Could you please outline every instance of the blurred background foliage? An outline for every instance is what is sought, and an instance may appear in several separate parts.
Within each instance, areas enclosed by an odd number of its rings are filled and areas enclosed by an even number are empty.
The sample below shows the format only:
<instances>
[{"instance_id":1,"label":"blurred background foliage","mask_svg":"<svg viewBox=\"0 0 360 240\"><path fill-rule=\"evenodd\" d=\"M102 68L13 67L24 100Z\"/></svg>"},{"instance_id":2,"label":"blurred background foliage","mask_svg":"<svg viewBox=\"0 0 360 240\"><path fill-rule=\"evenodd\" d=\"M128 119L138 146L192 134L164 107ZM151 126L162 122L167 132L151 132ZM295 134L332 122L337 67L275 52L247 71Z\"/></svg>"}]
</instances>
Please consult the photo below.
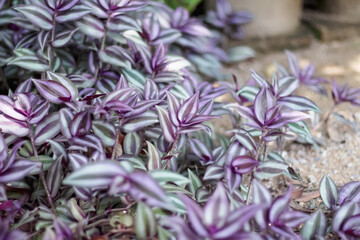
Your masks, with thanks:
<instances>
[{"instance_id":1,"label":"blurred background foliage","mask_svg":"<svg viewBox=\"0 0 360 240\"><path fill-rule=\"evenodd\" d=\"M178 7L183 7L190 11L191 12L193 12L196 8L202 1L203 0L166 0L162 1L164 2L172 8L175 9Z\"/></svg>"}]
</instances>

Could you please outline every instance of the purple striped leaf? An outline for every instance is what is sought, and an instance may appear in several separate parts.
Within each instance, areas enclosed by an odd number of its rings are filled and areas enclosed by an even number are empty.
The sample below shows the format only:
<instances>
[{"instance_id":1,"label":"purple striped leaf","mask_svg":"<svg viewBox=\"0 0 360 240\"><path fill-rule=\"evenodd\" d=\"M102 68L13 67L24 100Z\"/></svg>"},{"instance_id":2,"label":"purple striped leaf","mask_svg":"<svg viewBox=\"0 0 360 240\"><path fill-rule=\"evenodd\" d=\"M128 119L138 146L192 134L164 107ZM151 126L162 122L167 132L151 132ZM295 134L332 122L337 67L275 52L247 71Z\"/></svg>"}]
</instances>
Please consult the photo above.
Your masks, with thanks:
<instances>
[{"instance_id":1,"label":"purple striped leaf","mask_svg":"<svg viewBox=\"0 0 360 240\"><path fill-rule=\"evenodd\" d=\"M144 97L146 100L155 99L159 99L159 90L155 82L149 79L146 82L144 89Z\"/></svg>"},{"instance_id":2,"label":"purple striped leaf","mask_svg":"<svg viewBox=\"0 0 360 240\"><path fill-rule=\"evenodd\" d=\"M167 142L168 141L170 143L175 142L176 138L176 129L172 123L169 118L169 115L167 111L161 107L160 106L156 106L157 111L158 109L159 119L160 125L163 132L163 135Z\"/></svg>"},{"instance_id":3,"label":"purple striped leaf","mask_svg":"<svg viewBox=\"0 0 360 240\"><path fill-rule=\"evenodd\" d=\"M61 12L66 11L74 7L80 0L63 0L65 1L61 1L63 2L57 6L57 11Z\"/></svg>"},{"instance_id":4,"label":"purple striped leaf","mask_svg":"<svg viewBox=\"0 0 360 240\"><path fill-rule=\"evenodd\" d=\"M74 198L71 198L67 203L67 207L69 208L72 215L78 222L82 221L86 219L86 216L84 212L81 208L77 202L78 201Z\"/></svg>"},{"instance_id":5,"label":"purple striped leaf","mask_svg":"<svg viewBox=\"0 0 360 240\"><path fill-rule=\"evenodd\" d=\"M170 44L174 42L182 36L181 32L175 29L169 28L167 29L162 29L157 37L153 42L154 46L155 45L163 44L166 45Z\"/></svg>"},{"instance_id":6,"label":"purple striped leaf","mask_svg":"<svg viewBox=\"0 0 360 240\"><path fill-rule=\"evenodd\" d=\"M72 97L70 92L65 86L60 83L56 81L50 80L45 80L33 79L32 77L32 80L36 86L41 95L46 99L51 102L57 104L59 104L70 101Z\"/></svg>"},{"instance_id":7,"label":"purple striped leaf","mask_svg":"<svg viewBox=\"0 0 360 240\"><path fill-rule=\"evenodd\" d=\"M276 96L281 98L284 97L288 96L294 92L300 85L300 81L297 79L293 77L289 76L285 77L284 77L278 80L278 89L274 92L276 92Z\"/></svg>"},{"instance_id":8,"label":"purple striped leaf","mask_svg":"<svg viewBox=\"0 0 360 240\"><path fill-rule=\"evenodd\" d=\"M232 194L240 185L242 181L242 176L240 174L236 174L232 169L231 167L226 167L225 178L227 182L227 184L230 194Z\"/></svg>"},{"instance_id":9,"label":"purple striped leaf","mask_svg":"<svg viewBox=\"0 0 360 240\"><path fill-rule=\"evenodd\" d=\"M104 9L99 5L98 1L90 0L80 0L82 4L88 7L91 11L91 13L100 18L102 18L104 19L108 17L108 15Z\"/></svg>"},{"instance_id":10,"label":"purple striped leaf","mask_svg":"<svg viewBox=\"0 0 360 240\"><path fill-rule=\"evenodd\" d=\"M89 159L85 156L83 154L77 153L72 153L68 154L69 159L72 167L74 168L72 169L78 169L82 166L87 164L89 161Z\"/></svg>"},{"instance_id":11,"label":"purple striped leaf","mask_svg":"<svg viewBox=\"0 0 360 240\"><path fill-rule=\"evenodd\" d=\"M124 125L123 123L122 129L125 133L134 132L154 124L157 123L158 123L158 115L155 113L151 111L147 111L137 116L131 117L124 120Z\"/></svg>"},{"instance_id":12,"label":"purple striped leaf","mask_svg":"<svg viewBox=\"0 0 360 240\"><path fill-rule=\"evenodd\" d=\"M14 102L9 98L5 96L0 96L0 112L5 115L9 118L14 119L21 121L26 121L27 119L26 114L22 114L21 111L16 111L16 109L14 107Z\"/></svg>"},{"instance_id":13,"label":"purple striped leaf","mask_svg":"<svg viewBox=\"0 0 360 240\"><path fill-rule=\"evenodd\" d=\"M256 96L254 102L254 112L257 119L257 120L263 124L265 123L266 118L266 114L268 110L274 107L276 103L276 99L275 98L268 87L262 87L258 94Z\"/></svg>"},{"instance_id":14,"label":"purple striped leaf","mask_svg":"<svg viewBox=\"0 0 360 240\"><path fill-rule=\"evenodd\" d=\"M360 236L360 214L359 214L352 216L349 218L343 223L342 230L345 234L354 238L359 238Z\"/></svg>"},{"instance_id":15,"label":"purple striped leaf","mask_svg":"<svg viewBox=\"0 0 360 240\"><path fill-rule=\"evenodd\" d=\"M234 103L232 104L225 105L227 106L225 107L235 111L242 117L246 118L248 121L248 125L258 129L262 129L261 124L258 120L254 114L254 112L250 108L243 106L238 105L240 104Z\"/></svg>"},{"instance_id":16,"label":"purple striped leaf","mask_svg":"<svg viewBox=\"0 0 360 240\"><path fill-rule=\"evenodd\" d=\"M61 84L70 92L71 96L71 100L76 100L78 97L78 90L74 83L68 78L64 76L61 74L59 74L51 72L47 72L47 75L50 80L53 80Z\"/></svg>"},{"instance_id":17,"label":"purple striped leaf","mask_svg":"<svg viewBox=\"0 0 360 240\"><path fill-rule=\"evenodd\" d=\"M61 182L63 173L63 169L61 161L61 159L59 159L54 161L48 170L46 177L46 183L49 190L52 198L53 198L57 195L61 185Z\"/></svg>"},{"instance_id":18,"label":"purple striped leaf","mask_svg":"<svg viewBox=\"0 0 360 240\"><path fill-rule=\"evenodd\" d=\"M287 124L288 123L292 123L297 122L310 118L311 116L305 113L297 111L294 111L290 112L282 112L279 119L271 123L268 127L270 129L276 129L281 127Z\"/></svg>"},{"instance_id":19,"label":"purple striped leaf","mask_svg":"<svg viewBox=\"0 0 360 240\"><path fill-rule=\"evenodd\" d=\"M72 120L70 127L70 132L71 136L77 136L75 137L83 136L89 133L90 129L91 129L92 125L91 113L88 111L83 111L78 113L77 113Z\"/></svg>"},{"instance_id":20,"label":"purple striped leaf","mask_svg":"<svg viewBox=\"0 0 360 240\"><path fill-rule=\"evenodd\" d=\"M154 82L159 83L165 83L176 82L180 82L184 80L184 78L178 73L172 72L168 72L164 71L164 72L157 73L155 77L153 79Z\"/></svg>"},{"instance_id":21,"label":"purple striped leaf","mask_svg":"<svg viewBox=\"0 0 360 240\"><path fill-rule=\"evenodd\" d=\"M167 91L166 93L167 97L168 106L169 112L169 116L171 121L173 125L178 127L180 124L178 117L178 114L177 114L180 107L180 103L176 96L172 94L173 93Z\"/></svg>"},{"instance_id":22,"label":"purple striped leaf","mask_svg":"<svg viewBox=\"0 0 360 240\"><path fill-rule=\"evenodd\" d=\"M41 72L49 70L49 65L43 61L43 60L38 57L34 55L25 55L17 57L16 57L7 64L10 65L15 65L28 70L32 71Z\"/></svg>"},{"instance_id":23,"label":"purple striped leaf","mask_svg":"<svg viewBox=\"0 0 360 240\"><path fill-rule=\"evenodd\" d=\"M313 111L321 113L321 111L313 101L304 97L298 96L285 96L287 97L283 97L278 100L278 103L297 111Z\"/></svg>"},{"instance_id":24,"label":"purple striped leaf","mask_svg":"<svg viewBox=\"0 0 360 240\"><path fill-rule=\"evenodd\" d=\"M105 33L105 31L103 23L97 18L91 15L86 15L80 20L76 22L76 24L80 31L89 36L90 37L98 39L103 37Z\"/></svg>"},{"instance_id":25,"label":"purple striped leaf","mask_svg":"<svg viewBox=\"0 0 360 240\"><path fill-rule=\"evenodd\" d=\"M213 158L212 153L202 142L196 139L192 139L188 142L190 143L190 147L193 153L198 157L204 162L206 163L212 161Z\"/></svg>"},{"instance_id":26,"label":"purple striped leaf","mask_svg":"<svg viewBox=\"0 0 360 240\"><path fill-rule=\"evenodd\" d=\"M92 121L92 129L95 135L99 137L104 145L105 146L109 147L114 145L115 141L116 130L114 124L109 123L104 121L105 120L94 120L96 121Z\"/></svg>"},{"instance_id":27,"label":"purple striped leaf","mask_svg":"<svg viewBox=\"0 0 360 240\"><path fill-rule=\"evenodd\" d=\"M52 43L53 46L57 48L62 47L69 43L75 33L78 29L77 27L76 29L64 31L60 33L58 33L55 37L54 41Z\"/></svg>"},{"instance_id":28,"label":"purple striped leaf","mask_svg":"<svg viewBox=\"0 0 360 240\"><path fill-rule=\"evenodd\" d=\"M47 140L48 144L49 142L51 146L51 150L53 151L53 159L57 159L62 156L66 159L67 159L67 154L64 145L56 141L51 140Z\"/></svg>"},{"instance_id":29,"label":"purple striped leaf","mask_svg":"<svg viewBox=\"0 0 360 240\"><path fill-rule=\"evenodd\" d=\"M131 63L132 59L125 49L121 47L116 45L112 45L107 47L102 51L99 52L99 57L102 62L110 64L114 66L116 66L124 68L131 68Z\"/></svg>"},{"instance_id":30,"label":"purple striped leaf","mask_svg":"<svg viewBox=\"0 0 360 240\"><path fill-rule=\"evenodd\" d=\"M233 171L239 174L246 174L250 172L261 163L259 162L250 156L246 155L243 156L239 156L234 158L231 163L231 167Z\"/></svg>"},{"instance_id":31,"label":"purple striped leaf","mask_svg":"<svg viewBox=\"0 0 360 240\"><path fill-rule=\"evenodd\" d=\"M262 209L261 205L258 205L252 204L247 206L243 206L233 211L226 217L226 221L225 225L220 228L213 236L214 239L232 239L232 237L237 236L236 239L257 239L253 237L255 236L238 235L234 235L239 231L244 228L245 224L249 222L255 215L257 213L262 210Z\"/></svg>"},{"instance_id":32,"label":"purple striped leaf","mask_svg":"<svg viewBox=\"0 0 360 240\"><path fill-rule=\"evenodd\" d=\"M223 219L224 219L228 216L230 203L224 186L221 182L218 182L215 190L207 202L204 208L204 223L208 226L214 225L216 224Z\"/></svg>"},{"instance_id":33,"label":"purple striped leaf","mask_svg":"<svg viewBox=\"0 0 360 240\"><path fill-rule=\"evenodd\" d=\"M59 112L59 120L61 128L61 131L64 136L69 139L73 136L71 134L70 132L70 128L71 122L74 117L74 116L70 109L66 108L61 108Z\"/></svg>"},{"instance_id":34,"label":"purple striped leaf","mask_svg":"<svg viewBox=\"0 0 360 240\"><path fill-rule=\"evenodd\" d=\"M256 96L259 92L259 88L254 86L249 85L245 85L245 86L241 88L237 93L236 91L236 95L238 95L252 102L255 100Z\"/></svg>"},{"instance_id":35,"label":"purple striped leaf","mask_svg":"<svg viewBox=\"0 0 360 240\"><path fill-rule=\"evenodd\" d=\"M137 206L135 221L135 227L136 237L139 239L144 239L153 238L156 234L157 230L156 221L154 214L151 208L141 202L139 202Z\"/></svg>"},{"instance_id":36,"label":"purple striped leaf","mask_svg":"<svg viewBox=\"0 0 360 240\"><path fill-rule=\"evenodd\" d=\"M275 161L273 161L269 160L271 161L266 161L261 163L256 169L254 176L259 179L265 179L274 177L284 173L288 168L288 164L283 162Z\"/></svg>"},{"instance_id":37,"label":"purple striped leaf","mask_svg":"<svg viewBox=\"0 0 360 240\"><path fill-rule=\"evenodd\" d=\"M35 168L40 167L40 163L28 160L18 160L13 163L5 172L1 172L0 175L0 183L6 184L10 182L20 180L24 178L31 170Z\"/></svg>"},{"instance_id":38,"label":"purple striped leaf","mask_svg":"<svg viewBox=\"0 0 360 240\"><path fill-rule=\"evenodd\" d=\"M136 31L141 32L141 28L135 19L129 16L125 15L119 15L115 17L113 17L111 18L106 25L109 30L115 33L123 32L124 31L128 30L132 30Z\"/></svg>"},{"instance_id":39,"label":"purple striped leaf","mask_svg":"<svg viewBox=\"0 0 360 240\"><path fill-rule=\"evenodd\" d=\"M210 165L207 169L204 175L203 179L206 180L219 180L223 178L225 173L224 172L224 167L219 165L217 165L213 164L215 165Z\"/></svg>"},{"instance_id":40,"label":"purple striped leaf","mask_svg":"<svg viewBox=\"0 0 360 240\"><path fill-rule=\"evenodd\" d=\"M329 176L325 174L321 180L319 185L319 189L322 200L326 207L333 210L338 200L338 191L336 185L333 181Z\"/></svg>"},{"instance_id":41,"label":"purple striped leaf","mask_svg":"<svg viewBox=\"0 0 360 240\"><path fill-rule=\"evenodd\" d=\"M114 100L119 101L123 101L127 99L134 93L134 89L132 88L123 88L114 91L107 95L103 100L103 104L107 104L106 103Z\"/></svg>"},{"instance_id":42,"label":"purple striped leaf","mask_svg":"<svg viewBox=\"0 0 360 240\"><path fill-rule=\"evenodd\" d=\"M56 112L51 114L46 117L39 123L37 125L35 129L34 136L35 134L35 139L34 141L35 145L40 145L44 144L47 140L51 140L52 139L59 133L61 129L59 119L59 114Z\"/></svg>"},{"instance_id":43,"label":"purple striped leaf","mask_svg":"<svg viewBox=\"0 0 360 240\"><path fill-rule=\"evenodd\" d=\"M76 5L71 9L67 11L62 12L57 15L56 16L56 22L63 23L78 20L82 18L92 12L90 8L86 6L82 5Z\"/></svg>"},{"instance_id":44,"label":"purple striped leaf","mask_svg":"<svg viewBox=\"0 0 360 240\"><path fill-rule=\"evenodd\" d=\"M253 70L252 69L250 70L252 78L256 81L257 84L261 86L261 88L265 88L263 87L268 88L272 86L266 81L266 80Z\"/></svg>"},{"instance_id":45,"label":"purple striped leaf","mask_svg":"<svg viewBox=\"0 0 360 240\"><path fill-rule=\"evenodd\" d=\"M267 217L267 210L271 205L272 201L272 197L270 192L260 183L256 180L253 181L253 186L252 201L254 204L258 204L262 206L263 206L264 210L257 213L255 217L256 222L258 223L260 227L265 228L266 228L268 224Z\"/></svg>"},{"instance_id":46,"label":"purple striped leaf","mask_svg":"<svg viewBox=\"0 0 360 240\"><path fill-rule=\"evenodd\" d=\"M61 218L56 217L53 222L54 222L53 225L56 232L56 238L65 239L73 239L74 237L69 225L64 222Z\"/></svg>"},{"instance_id":47,"label":"purple striped leaf","mask_svg":"<svg viewBox=\"0 0 360 240\"><path fill-rule=\"evenodd\" d=\"M39 44L42 51L44 51L44 49L49 38L50 32L50 31L41 30L38 35L38 38L37 39Z\"/></svg>"},{"instance_id":48,"label":"purple striped leaf","mask_svg":"<svg viewBox=\"0 0 360 240\"><path fill-rule=\"evenodd\" d=\"M182 188L185 188L190 182L190 180L186 177L178 173L176 173L170 170L152 170L149 172L151 177L155 180L162 186L166 186L167 184L168 183L175 184ZM168 189L167 192L169 192Z\"/></svg>"},{"instance_id":49,"label":"purple striped leaf","mask_svg":"<svg viewBox=\"0 0 360 240\"><path fill-rule=\"evenodd\" d=\"M16 90L15 89L15 93L25 93L30 92L32 87L32 83L31 79L28 79L19 84Z\"/></svg>"},{"instance_id":50,"label":"purple striped leaf","mask_svg":"<svg viewBox=\"0 0 360 240\"><path fill-rule=\"evenodd\" d=\"M193 119L198 112L199 102L199 92L197 92L191 97L186 100L180 107L178 111L178 118L181 123L187 123Z\"/></svg>"},{"instance_id":51,"label":"purple striped leaf","mask_svg":"<svg viewBox=\"0 0 360 240\"><path fill-rule=\"evenodd\" d=\"M347 239L346 234L344 227L345 224L347 220L356 215L354 223L358 222L358 217L356 216L360 214L360 210L359 207L356 203L352 202L348 202L344 204L335 212L332 223L332 231L333 231L339 234L343 239ZM355 231L351 229L351 227L352 223L350 222L348 225L350 232Z\"/></svg>"},{"instance_id":52,"label":"purple striped leaf","mask_svg":"<svg viewBox=\"0 0 360 240\"><path fill-rule=\"evenodd\" d=\"M289 187L289 188L285 194L279 197L273 202L269 211L269 214L268 219L270 223L277 223L283 213L287 212L289 203L290 201L290 197L292 189L292 187Z\"/></svg>"},{"instance_id":53,"label":"purple striped leaf","mask_svg":"<svg viewBox=\"0 0 360 240\"><path fill-rule=\"evenodd\" d=\"M3 136L0 132L0 171L2 171L6 166L8 162L8 151L7 144L6 144Z\"/></svg>"},{"instance_id":54,"label":"purple striped leaf","mask_svg":"<svg viewBox=\"0 0 360 240\"><path fill-rule=\"evenodd\" d=\"M203 130L204 131L210 136L212 135L212 131L210 127L202 124L197 124L199 125L195 125L184 128L178 131L178 134L186 134L199 131Z\"/></svg>"},{"instance_id":55,"label":"purple striped leaf","mask_svg":"<svg viewBox=\"0 0 360 240\"><path fill-rule=\"evenodd\" d=\"M17 122L15 122L5 117L4 115L0 114L0 132L5 133L11 134L16 136L21 137L25 136L29 134L29 129L25 124Z\"/></svg>"},{"instance_id":56,"label":"purple striped leaf","mask_svg":"<svg viewBox=\"0 0 360 240\"><path fill-rule=\"evenodd\" d=\"M289 64L291 71L295 74L300 72L301 70L295 54L289 51L285 51L286 54L288 58Z\"/></svg>"},{"instance_id":57,"label":"purple striped leaf","mask_svg":"<svg viewBox=\"0 0 360 240\"><path fill-rule=\"evenodd\" d=\"M354 182L351 182L347 183L343 186L339 192L338 203L339 205L343 205L344 203L349 201L359 203L360 201L360 182L358 181Z\"/></svg>"},{"instance_id":58,"label":"purple striped leaf","mask_svg":"<svg viewBox=\"0 0 360 240\"><path fill-rule=\"evenodd\" d=\"M235 136L235 139L244 147L249 151L252 153L255 153L257 148L254 140L250 133L244 130L240 130L242 131L237 132Z\"/></svg>"},{"instance_id":59,"label":"purple striped leaf","mask_svg":"<svg viewBox=\"0 0 360 240\"><path fill-rule=\"evenodd\" d=\"M225 161L227 166L230 166L231 162L236 156L240 155L244 155L246 151L246 149L242 147L239 143L234 141L235 142L231 142L231 143L227 150L225 158L227 159Z\"/></svg>"},{"instance_id":60,"label":"purple striped leaf","mask_svg":"<svg viewBox=\"0 0 360 240\"><path fill-rule=\"evenodd\" d=\"M32 103L28 95L20 93L19 94L15 94L13 95L14 101L14 109L19 112L23 114L24 115L30 115L32 110Z\"/></svg>"},{"instance_id":61,"label":"purple striped leaf","mask_svg":"<svg viewBox=\"0 0 360 240\"><path fill-rule=\"evenodd\" d=\"M172 209L172 204L169 198L162 189L159 185L154 179L144 172L138 171L130 173L129 178L131 186L129 192L133 198L139 201L142 201L148 205L152 207L158 207L168 209Z\"/></svg>"},{"instance_id":62,"label":"purple striped leaf","mask_svg":"<svg viewBox=\"0 0 360 240\"><path fill-rule=\"evenodd\" d=\"M108 101L103 105L105 105L105 109L109 109L117 112L122 113L128 112L133 110L134 109L127 105L129 104L127 104L122 102L118 100L110 100L112 101Z\"/></svg>"},{"instance_id":63,"label":"purple striped leaf","mask_svg":"<svg viewBox=\"0 0 360 240\"><path fill-rule=\"evenodd\" d=\"M90 134L80 137L74 137L72 138L74 145L77 145L83 147L89 147L94 149L98 151L99 152L103 152L103 146L100 138L94 135ZM103 159L99 156L98 155L99 159L97 160L99 160Z\"/></svg>"},{"instance_id":64,"label":"purple striped leaf","mask_svg":"<svg viewBox=\"0 0 360 240\"><path fill-rule=\"evenodd\" d=\"M197 189L201 187L202 185L202 183L198 176L196 175L188 168L188 175L190 182L189 188L191 193L194 195L196 193Z\"/></svg>"},{"instance_id":65,"label":"purple striped leaf","mask_svg":"<svg viewBox=\"0 0 360 240\"><path fill-rule=\"evenodd\" d=\"M145 101L138 101L132 111L125 113L124 116L125 118L130 117L132 117L143 113L154 106L162 102L159 100L147 100Z\"/></svg>"},{"instance_id":66,"label":"purple striped leaf","mask_svg":"<svg viewBox=\"0 0 360 240\"><path fill-rule=\"evenodd\" d=\"M296 227L303 223L307 221L310 217L309 215L299 211L291 211L287 210L286 212L282 213L280 217L280 221L286 224L286 226L291 227Z\"/></svg>"},{"instance_id":67,"label":"purple striped leaf","mask_svg":"<svg viewBox=\"0 0 360 240\"><path fill-rule=\"evenodd\" d=\"M221 118L220 116L216 116L202 115L196 115L191 121L187 123L181 124L181 127L185 128L189 126L192 126L201 124L201 123L215 119Z\"/></svg>"},{"instance_id":68,"label":"purple striped leaf","mask_svg":"<svg viewBox=\"0 0 360 240\"><path fill-rule=\"evenodd\" d=\"M148 148L147 152L148 156L148 165L147 163L148 170L161 169L161 158L159 150L150 142L148 141L146 141Z\"/></svg>"},{"instance_id":69,"label":"purple striped leaf","mask_svg":"<svg viewBox=\"0 0 360 240\"><path fill-rule=\"evenodd\" d=\"M17 156L18 150L23 146L25 141L17 141L13 147L12 146L12 150L10 154L7 158L7 161L3 162L1 167L1 171L7 171L13 164L14 163ZM28 157L31 155L29 154L27 155L29 155Z\"/></svg>"},{"instance_id":70,"label":"purple striped leaf","mask_svg":"<svg viewBox=\"0 0 360 240\"><path fill-rule=\"evenodd\" d=\"M180 197L186 208L188 217L192 227L196 232L199 235L204 237L208 235L208 231L206 227L203 222L204 216L203 210L200 207L197 203L192 200L184 195L181 195Z\"/></svg>"},{"instance_id":71,"label":"purple striped leaf","mask_svg":"<svg viewBox=\"0 0 360 240\"><path fill-rule=\"evenodd\" d=\"M129 132L131 133L126 134L123 144L124 152L126 154L133 155L137 156L140 152L142 148L142 142L140 137L138 133L134 132Z\"/></svg>"},{"instance_id":72,"label":"purple striped leaf","mask_svg":"<svg viewBox=\"0 0 360 240\"><path fill-rule=\"evenodd\" d=\"M112 183L115 177L120 176L126 177L127 175L126 171L116 162L112 161L102 161L100 162L90 163L86 165L75 171L63 180L63 184L68 185L77 186L75 187L96 188L101 187L108 186Z\"/></svg>"},{"instance_id":73,"label":"purple striped leaf","mask_svg":"<svg viewBox=\"0 0 360 240\"><path fill-rule=\"evenodd\" d=\"M27 5L21 6L14 8L21 13L32 23L38 27L47 30L51 30L53 27L52 16L50 12L48 10L36 5L29 4Z\"/></svg>"}]
</instances>

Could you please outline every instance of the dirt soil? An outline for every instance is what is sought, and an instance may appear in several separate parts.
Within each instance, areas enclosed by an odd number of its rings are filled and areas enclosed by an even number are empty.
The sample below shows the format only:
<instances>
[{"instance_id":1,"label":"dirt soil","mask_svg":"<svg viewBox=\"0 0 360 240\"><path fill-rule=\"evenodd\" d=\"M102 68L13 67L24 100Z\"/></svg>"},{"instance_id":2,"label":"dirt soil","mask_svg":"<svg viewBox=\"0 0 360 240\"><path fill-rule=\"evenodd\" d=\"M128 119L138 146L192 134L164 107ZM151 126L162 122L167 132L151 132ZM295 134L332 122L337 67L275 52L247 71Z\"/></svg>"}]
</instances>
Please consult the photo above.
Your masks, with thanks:
<instances>
[{"instance_id":1,"label":"dirt soil","mask_svg":"<svg viewBox=\"0 0 360 240\"><path fill-rule=\"evenodd\" d=\"M283 151L283 156L288 160L293 168L298 171L303 179L303 184L309 190L318 188L318 183L324 174L328 174L335 182L339 187L350 181L360 181L360 128L356 127L360 124L360 108L347 104L343 104L335 107L335 112L352 124L347 124L339 120L332 115L329 119L327 126L312 128L315 126L309 126L314 136L325 144L316 149L310 145L294 144L288 145L288 152ZM341 42L323 43L314 40L310 47L293 51L297 56L301 65L305 65L310 62L314 63L316 68L316 75L327 79L331 81L334 79L340 84L348 83L352 87L360 87L360 37ZM262 74L270 79L275 67L273 63L276 62L288 67L286 55L282 52L274 52L259 55L253 60L236 64L227 68L226 72L234 73L240 79L245 82L250 79L249 69L253 69ZM305 96L311 99L318 104L323 113L321 117L326 116L332 106L332 102L330 98L325 97L305 88L301 88L297 94ZM330 93L330 84L328 87Z\"/></svg>"}]
</instances>

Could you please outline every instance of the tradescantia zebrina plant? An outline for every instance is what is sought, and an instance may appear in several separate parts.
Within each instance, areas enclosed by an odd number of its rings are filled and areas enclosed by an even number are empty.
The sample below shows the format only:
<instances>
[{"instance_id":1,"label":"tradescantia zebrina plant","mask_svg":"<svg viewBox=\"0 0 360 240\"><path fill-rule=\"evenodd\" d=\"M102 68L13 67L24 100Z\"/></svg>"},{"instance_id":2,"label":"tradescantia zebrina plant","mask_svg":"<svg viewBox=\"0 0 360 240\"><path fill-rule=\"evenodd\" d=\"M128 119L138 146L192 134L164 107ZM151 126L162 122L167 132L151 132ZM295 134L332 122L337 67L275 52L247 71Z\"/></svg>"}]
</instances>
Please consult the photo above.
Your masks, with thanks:
<instances>
[{"instance_id":1,"label":"tradescantia zebrina plant","mask_svg":"<svg viewBox=\"0 0 360 240\"><path fill-rule=\"evenodd\" d=\"M230 23L224 32L228 34L234 29L240 33L239 26L250 18L246 12L231 12L227 1L218 1L216 12L208 14L207 23L193 17L183 8L171 9L160 2L133 0L16 0L0 1L1 13L1 75L4 88L12 87L7 94L0 96L0 239L190 239L311 239L325 235L322 213L311 216L291 209L289 205L292 186L284 194L276 196L262 185L262 180L282 175L297 181L300 177L271 145L275 142L280 150L284 141L300 136L312 139L304 120L309 119L308 111L320 112L312 101L294 94L301 81L298 76L275 74L271 84L252 71L253 84L232 88L226 83L216 87L203 80L219 75L220 63L229 60L225 51L218 47L218 35L213 33ZM357 213L335 218L340 219L332 231L342 236L355 236L350 231L358 219ZM230 139L216 132L211 120L229 114L234 124ZM337 203L347 211L356 207L348 204L346 199L357 199L358 185L352 183L345 191L343 201ZM324 203L332 210L339 208L333 197L335 193L330 183L325 192ZM213 100L229 91L237 102L226 104ZM334 93L337 102L355 100L338 92ZM315 220L318 227L308 229ZM218 18L208 22L214 13ZM305 222L300 236L299 227ZM209 29L206 24L218 28Z\"/></svg>"}]
</instances>

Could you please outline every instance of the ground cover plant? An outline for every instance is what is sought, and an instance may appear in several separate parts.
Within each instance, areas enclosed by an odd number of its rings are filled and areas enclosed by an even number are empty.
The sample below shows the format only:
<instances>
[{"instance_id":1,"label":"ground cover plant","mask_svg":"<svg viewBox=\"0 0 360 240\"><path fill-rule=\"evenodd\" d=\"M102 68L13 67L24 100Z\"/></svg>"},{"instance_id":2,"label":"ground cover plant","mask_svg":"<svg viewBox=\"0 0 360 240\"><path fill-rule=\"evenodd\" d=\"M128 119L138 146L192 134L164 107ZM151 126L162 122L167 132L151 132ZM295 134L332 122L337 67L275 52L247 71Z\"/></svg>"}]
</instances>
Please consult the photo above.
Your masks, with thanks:
<instances>
[{"instance_id":1,"label":"ground cover plant","mask_svg":"<svg viewBox=\"0 0 360 240\"><path fill-rule=\"evenodd\" d=\"M336 185L327 175L318 183L324 206L311 215L291 208L290 204L293 185L286 184L287 191L278 194L270 187L267 179L301 181L301 173L295 172L283 157L284 143L302 138L306 143L315 144L306 123L310 112L321 113L315 103L294 93L301 84L325 95L327 81L313 77L314 65L301 69L294 55L288 51L289 68L280 66L269 82L252 70L249 83L242 86L234 75L234 84L224 81L214 85L210 81L228 79L221 72L222 64L239 59L244 48L231 49L230 54L220 47L223 37L238 38L242 36L241 25L251 20L251 14L242 11L232 12L228 1L217 0L217 9L202 19L191 17L188 11L180 7L173 10L161 2L129 0L50 0L4 1L0 2L1 71L2 87L9 93L0 96L0 239L255 239L321 239L330 234L347 239L360 238L360 182L350 182L338 190ZM338 86L334 81L332 94L335 105L346 102L358 105L359 90ZM234 123L230 138L217 133L212 121L228 114ZM229 104L214 99L226 93L232 94L235 100Z\"/></svg>"}]
</instances>

